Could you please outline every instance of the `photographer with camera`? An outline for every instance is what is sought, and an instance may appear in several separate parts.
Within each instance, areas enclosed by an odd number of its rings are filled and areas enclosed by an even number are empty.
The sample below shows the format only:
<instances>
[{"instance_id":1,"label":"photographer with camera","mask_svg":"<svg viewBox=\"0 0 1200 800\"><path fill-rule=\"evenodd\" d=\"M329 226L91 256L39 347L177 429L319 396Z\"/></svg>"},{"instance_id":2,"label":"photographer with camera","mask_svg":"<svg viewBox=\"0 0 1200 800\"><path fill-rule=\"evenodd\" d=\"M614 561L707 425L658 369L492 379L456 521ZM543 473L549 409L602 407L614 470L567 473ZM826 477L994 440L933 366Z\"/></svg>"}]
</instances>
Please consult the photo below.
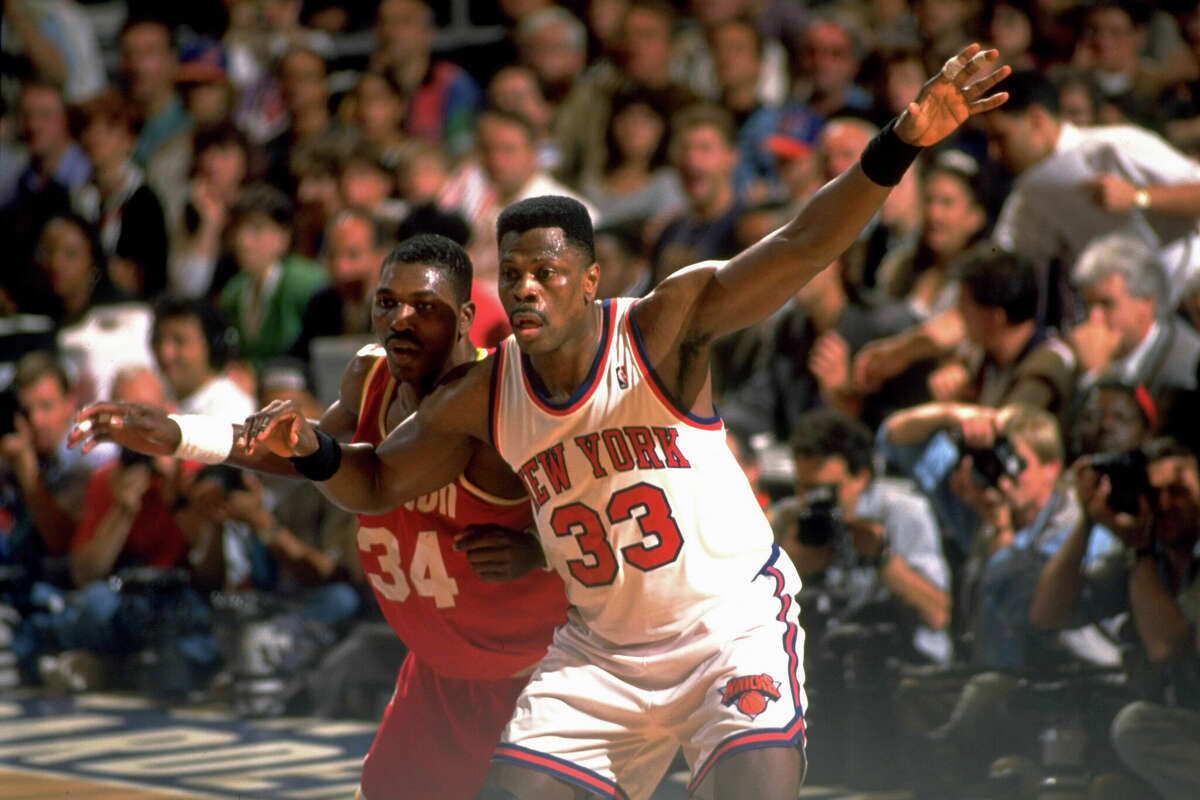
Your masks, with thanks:
<instances>
[{"instance_id":1,"label":"photographer with camera","mask_svg":"<svg viewBox=\"0 0 1200 800\"><path fill-rule=\"evenodd\" d=\"M807 585L819 585L844 605L837 617L845 622L867 613L895 621L910 634L911 660L945 664L951 657L951 643L947 632L950 615L949 569L942 553L937 523L928 502L906 483L874 474L872 434L863 424L831 409L804 413L798 418L791 442L795 465L796 496L778 503L770 512L777 539L790 555Z\"/></svg>"},{"instance_id":2,"label":"photographer with camera","mask_svg":"<svg viewBox=\"0 0 1200 800\"><path fill-rule=\"evenodd\" d=\"M1057 422L1048 412L1018 404L998 409L963 404L932 403L899 412L886 421L884 433L889 443L902 447L924 444L924 451L912 469L919 485L929 492L948 486L952 495L973 511L977 521L970 530L947 531L958 541L967 543L960 598L967 614L962 619L972 637L972 662L983 667L1026 668L1056 658L1051 642L1042 640L1028 622L1029 604L1040 567L1059 547L1083 516L1073 488L1058 486L1065 456Z\"/></svg>"},{"instance_id":3,"label":"photographer with camera","mask_svg":"<svg viewBox=\"0 0 1200 800\"><path fill-rule=\"evenodd\" d=\"M215 644L210 635L211 616L198 592L219 585L224 566L220 539L209 536L195 521L195 508L188 505L188 486L198 464L145 456L123 448L117 461L98 470L88 482L82 514L68 551L70 574L78 590L61 595L48 611L30 615L24 631L33 644L27 658L46 654L34 670L44 682L74 689L103 688L113 677L138 678L123 660L152 646L179 656L180 642L187 638L185 658L196 662L202 674L215 667ZM114 400L167 408L166 389L156 373L146 367L127 367L116 374L112 391ZM185 673L177 661L175 673L173 679Z\"/></svg>"},{"instance_id":4,"label":"photographer with camera","mask_svg":"<svg viewBox=\"0 0 1200 800\"><path fill-rule=\"evenodd\" d=\"M1154 786L1163 798L1192 798L1200 794L1200 641L1195 624L1200 607L1200 560L1195 549L1200 537L1200 469L1196 455L1171 438L1156 438L1135 454L1107 454L1081 458L1074 467L1075 483L1085 515L1040 574L1030 613L1033 623L1047 631L1130 612L1129 638L1134 646L1125 655L1125 666L1139 699L1117 713L1111 728L1112 743L1127 767ZM1089 565L1084 558L1098 524L1117 534L1124 547Z\"/></svg>"}]
</instances>

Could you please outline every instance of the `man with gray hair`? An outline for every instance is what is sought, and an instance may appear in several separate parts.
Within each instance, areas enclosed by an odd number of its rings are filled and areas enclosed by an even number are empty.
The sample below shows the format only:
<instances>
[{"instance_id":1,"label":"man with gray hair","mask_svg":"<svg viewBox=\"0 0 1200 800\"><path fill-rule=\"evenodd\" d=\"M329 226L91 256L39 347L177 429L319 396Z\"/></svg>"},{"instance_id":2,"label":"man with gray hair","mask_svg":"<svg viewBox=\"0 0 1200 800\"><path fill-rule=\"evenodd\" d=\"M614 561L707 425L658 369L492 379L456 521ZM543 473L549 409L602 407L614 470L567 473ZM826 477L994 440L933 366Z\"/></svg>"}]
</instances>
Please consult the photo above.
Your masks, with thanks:
<instances>
[{"instance_id":1,"label":"man with gray hair","mask_svg":"<svg viewBox=\"0 0 1200 800\"><path fill-rule=\"evenodd\" d=\"M1080 292L1088 312L1087 320L1072 330L1071 339L1085 370L1085 382L1094 381L1104 373L1130 384L1144 384L1155 398L1170 388L1195 389L1197 363L1200 359L1200 335L1183 321L1170 314L1168 285L1156 252L1141 240L1128 234L1112 233L1096 239L1081 254L1072 272L1073 282Z\"/></svg>"},{"instance_id":2,"label":"man with gray hair","mask_svg":"<svg viewBox=\"0 0 1200 800\"><path fill-rule=\"evenodd\" d=\"M554 105L561 103L587 64L587 29L572 13L559 6L550 6L534 12L521 20L516 29L516 42L520 61L534 71L548 100Z\"/></svg>"}]
</instances>

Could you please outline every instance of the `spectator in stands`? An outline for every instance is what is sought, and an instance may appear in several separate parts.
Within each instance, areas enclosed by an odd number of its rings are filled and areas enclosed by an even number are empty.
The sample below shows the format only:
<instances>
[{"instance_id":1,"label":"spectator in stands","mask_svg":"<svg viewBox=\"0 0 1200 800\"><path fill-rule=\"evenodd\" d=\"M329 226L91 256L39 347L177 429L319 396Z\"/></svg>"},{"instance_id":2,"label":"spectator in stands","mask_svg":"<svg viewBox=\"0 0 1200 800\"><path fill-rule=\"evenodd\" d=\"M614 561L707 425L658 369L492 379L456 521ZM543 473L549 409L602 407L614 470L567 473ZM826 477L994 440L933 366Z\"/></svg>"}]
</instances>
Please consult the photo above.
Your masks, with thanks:
<instances>
[{"instance_id":1,"label":"spectator in stands","mask_svg":"<svg viewBox=\"0 0 1200 800\"><path fill-rule=\"evenodd\" d=\"M183 48L179 60L179 66L176 73L176 82L182 95L185 107L197 127L213 126L233 118L235 107L235 92L228 75L226 51L220 43L202 39Z\"/></svg>"},{"instance_id":2,"label":"spectator in stands","mask_svg":"<svg viewBox=\"0 0 1200 800\"><path fill-rule=\"evenodd\" d=\"M727 259L739 251L736 238L736 222L743 208L734 191L733 176L738 159L731 116L724 110L715 106L698 105L685 110L672 120L671 158L680 174L688 205L678 219L667 225L654 245L652 257L656 280L660 280L687 265L710 259Z\"/></svg>"},{"instance_id":3,"label":"spectator in stands","mask_svg":"<svg viewBox=\"0 0 1200 800\"><path fill-rule=\"evenodd\" d=\"M237 334L221 313L202 300L173 298L167 295L156 303L151 342L158 366L164 376L172 397L180 412L212 414L239 424L256 409L255 400L222 372L236 353Z\"/></svg>"},{"instance_id":4,"label":"spectator in stands","mask_svg":"<svg viewBox=\"0 0 1200 800\"><path fill-rule=\"evenodd\" d=\"M457 159L469 153L473 142L475 115L480 104L481 92L472 78L460 67L450 62L432 59L434 24L432 8L422 0L383 0L379 6L376 28L377 46L371 58L371 67L391 72L409 99L404 127L406 133L412 136L442 143L451 158Z\"/></svg>"},{"instance_id":5,"label":"spectator in stands","mask_svg":"<svg viewBox=\"0 0 1200 800\"><path fill-rule=\"evenodd\" d=\"M154 190L146 183L143 171L131 160L139 128L135 111L117 91L108 89L77 107L75 125L78 138L93 167L91 181L73 193L72 204L77 213L98 229L108 279L115 288L132 297L146 299L157 295L166 287L168 247L168 237L163 208Z\"/></svg>"},{"instance_id":6,"label":"spectator in stands","mask_svg":"<svg viewBox=\"0 0 1200 800\"><path fill-rule=\"evenodd\" d=\"M1131 612L1130 636L1136 644L1125 661L1139 699L1121 710L1111 727L1112 743L1124 764L1165 798L1188 798L1200 791L1200 772L1197 768L1200 740L1196 733L1200 717L1200 648L1194 623L1197 567L1196 544L1200 539L1200 472L1195 454L1170 439L1154 439L1145 447L1147 492L1138 499L1139 510L1113 509L1117 480L1083 464L1077 467L1076 484L1086 516L1041 572L1030 613L1033 623L1050 630ZM1119 535L1123 547L1093 565L1085 562L1096 522Z\"/></svg>"},{"instance_id":7,"label":"spectator in stands","mask_svg":"<svg viewBox=\"0 0 1200 800\"><path fill-rule=\"evenodd\" d=\"M53 2L33 2L29 0L15 0L4 5L4 24L1 39L8 69L24 71L16 65L26 62L30 67L29 71L62 88L68 102L73 103L87 99L102 89L105 83L105 72L93 24L88 14L73 0L57 0Z\"/></svg>"},{"instance_id":8,"label":"spectator in stands","mask_svg":"<svg viewBox=\"0 0 1200 800\"><path fill-rule=\"evenodd\" d=\"M531 124L523 117L496 109L487 109L477 118L477 142L480 162L487 184L482 203L472 219L473 235L470 252L478 282L491 287L497 267L497 257L494 239L495 221L505 207L520 200L541 195L562 195L572 197L585 205L594 223L599 221L599 215L588 201L539 168L537 157L537 135Z\"/></svg>"},{"instance_id":9,"label":"spectator in stands","mask_svg":"<svg viewBox=\"0 0 1200 800\"><path fill-rule=\"evenodd\" d=\"M300 254L313 259L319 254L326 225L341 207L342 203L338 180L341 149L333 142L317 141L298 146L292 154L289 163L291 179L296 185L295 198L297 213L295 221L294 248Z\"/></svg>"},{"instance_id":10,"label":"spectator in stands","mask_svg":"<svg viewBox=\"0 0 1200 800\"><path fill-rule=\"evenodd\" d=\"M977 10L976 3L953 0L917 0L912 6L916 20L921 49L925 56L926 74L934 72L969 41L968 26Z\"/></svg>"},{"instance_id":11,"label":"spectator in stands","mask_svg":"<svg viewBox=\"0 0 1200 800\"><path fill-rule=\"evenodd\" d=\"M230 214L247 175L250 164L250 150L246 139L232 123L226 121L196 129L193 142L195 161L181 230L176 233L173 244L174 250L169 267L169 283L172 293L182 297L203 297L216 295L237 269L225 249L224 242Z\"/></svg>"},{"instance_id":12,"label":"spectator in stands","mask_svg":"<svg viewBox=\"0 0 1200 800\"><path fill-rule=\"evenodd\" d=\"M389 165L386 155L365 141L359 143L345 152L339 162L338 186L343 206L357 206L365 209L391 225L398 224L408 210L407 205L395 198L395 169Z\"/></svg>"},{"instance_id":13,"label":"spectator in stands","mask_svg":"<svg viewBox=\"0 0 1200 800\"><path fill-rule=\"evenodd\" d=\"M776 129L764 140L763 146L775 158L775 170L779 177L779 198L787 201L787 208L780 218L780 224L787 220L787 213L796 214L803 205L826 181L822 164L817 152L817 143L825 121L814 112L804 109L788 109L781 113Z\"/></svg>"},{"instance_id":14,"label":"spectator in stands","mask_svg":"<svg viewBox=\"0 0 1200 800\"><path fill-rule=\"evenodd\" d=\"M275 356L282 355L300 333L302 311L314 293L329 281L329 276L319 265L291 252L293 206L286 196L266 184L252 184L243 190L233 210L230 227L233 254L239 270L220 293L220 306L238 333L239 355L256 367Z\"/></svg>"},{"instance_id":15,"label":"spectator in stands","mask_svg":"<svg viewBox=\"0 0 1200 800\"><path fill-rule=\"evenodd\" d=\"M857 615L872 612L871 621L890 620L905 633L900 640L912 650L891 654L917 661L948 664L953 651L948 632L951 605L949 568L941 550L941 535L928 501L904 482L874 474L872 433L861 423L832 410L818 410L801 415L790 439L795 465L795 496L776 505L769 511L778 540L792 558L807 587L820 586L839 608L834 616L844 622L853 622ZM819 523L833 521L821 514L836 514L842 522L828 541L821 542ZM833 507L816 508L818 504L833 502Z\"/></svg>"},{"instance_id":16,"label":"spectator in stands","mask_svg":"<svg viewBox=\"0 0 1200 800\"><path fill-rule=\"evenodd\" d=\"M1106 99L1113 100L1131 97L1144 104L1157 101L1165 86L1164 76L1158 64L1143 58L1143 46L1146 40L1146 27L1153 12L1151 5L1122 0L1101 0L1087 9L1072 61L1074 66L1087 70L1097 83Z\"/></svg>"},{"instance_id":17,"label":"spectator in stands","mask_svg":"<svg viewBox=\"0 0 1200 800\"><path fill-rule=\"evenodd\" d=\"M1167 275L1169 303L1176 303L1183 281L1200 267L1200 167L1150 132L1126 125L1080 129L1058 117L1057 94L1046 78L1037 72L1015 72L1002 84L1010 96L1004 108L987 120L988 136L996 154L1017 179L1001 211L994 234L998 243L1032 260L1042 271L1043 292L1050 286L1045 270L1053 258L1072 264L1092 240L1107 232L1128 232L1155 248Z\"/></svg>"},{"instance_id":18,"label":"spectator in stands","mask_svg":"<svg viewBox=\"0 0 1200 800\"><path fill-rule=\"evenodd\" d=\"M999 475L974 468L976 457L983 463L984 456L964 454L937 459L926 456L913 470L927 493L947 482L956 497L976 512L977 525L961 522L954 528L947 528L947 535L970 556L964 575L967 618L973 635L971 660L982 667L1030 668L1049 665L1062 657L1054 642L1039 636L1028 621L1029 605L1041 566L1055 553L1083 517L1075 492L1056 486L1063 469L1064 451L1055 418L1040 409L1018 405L995 409L970 405L933 403L898 412L887 420L883 433L889 445L904 447L929 442L937 431L946 431L966 448L995 453L998 445L1016 456L1003 456Z\"/></svg>"},{"instance_id":19,"label":"spectator in stands","mask_svg":"<svg viewBox=\"0 0 1200 800\"><path fill-rule=\"evenodd\" d=\"M1032 69L1038 66L1039 45L1033 10L1027 0L994 0L988 4L986 26L988 43L1000 51L1001 60L1015 69Z\"/></svg>"},{"instance_id":20,"label":"spectator in stands","mask_svg":"<svg viewBox=\"0 0 1200 800\"><path fill-rule=\"evenodd\" d=\"M761 10L760 4L743 0L723 0L719 3L708 0L692 0L688 9L694 22L685 22L676 40L672 60L672 75L680 85L688 87L698 98L711 102L718 102L721 98L720 68L714 40L717 28L735 18L757 19ZM787 52L781 43L766 31L761 29L754 32L760 43L761 70L756 76L754 91L758 103L776 107L786 99L789 86Z\"/></svg>"},{"instance_id":21,"label":"spectator in stands","mask_svg":"<svg viewBox=\"0 0 1200 800\"><path fill-rule=\"evenodd\" d=\"M405 95L393 72L382 70L374 70L363 73L359 78L353 94L353 114L355 126L363 141L377 152L389 169L394 171L399 164L405 139L402 127L406 106Z\"/></svg>"},{"instance_id":22,"label":"spectator in stands","mask_svg":"<svg viewBox=\"0 0 1200 800\"><path fill-rule=\"evenodd\" d=\"M548 101L532 69L522 66L508 66L499 70L488 85L487 97L490 105L525 118L532 124L538 139L538 167L552 173L561 166L562 156L557 143L551 135L557 108Z\"/></svg>"},{"instance_id":23,"label":"spectator in stands","mask_svg":"<svg viewBox=\"0 0 1200 800\"><path fill-rule=\"evenodd\" d=\"M550 106L557 106L567 96L587 62L587 32L582 23L570 12L560 6L550 5L522 17L514 29L518 60L532 70Z\"/></svg>"},{"instance_id":24,"label":"spectator in stands","mask_svg":"<svg viewBox=\"0 0 1200 800\"><path fill-rule=\"evenodd\" d=\"M631 225L619 225L607 224L595 230L594 239L596 262L600 269L600 275L597 287L597 296L601 298L624 297L641 297L651 289L651 272L650 265L644 254L644 248L638 229Z\"/></svg>"},{"instance_id":25,"label":"spectator in stands","mask_svg":"<svg viewBox=\"0 0 1200 800\"><path fill-rule=\"evenodd\" d=\"M125 94L137 110L142 122L133 153L134 160L145 172L147 182L163 202L169 231L173 230L179 219L186 197L187 177L190 171L192 122L176 89L177 55L171 29L160 19L135 17L126 21L120 36L121 72Z\"/></svg>"},{"instance_id":26,"label":"spectator in stands","mask_svg":"<svg viewBox=\"0 0 1200 800\"><path fill-rule=\"evenodd\" d=\"M763 200L777 192L778 182L774 160L762 145L778 124L780 113L778 105L763 101L756 91L763 68L763 42L753 20L748 17L734 17L715 24L709 32L709 43L720 89L719 103L733 115L739 156L734 185L740 195L751 200Z\"/></svg>"},{"instance_id":27,"label":"spectator in stands","mask_svg":"<svg viewBox=\"0 0 1200 800\"><path fill-rule=\"evenodd\" d=\"M76 214L63 212L54 216L42 228L36 255L41 282L49 288L50 294L23 309L29 311L41 310L54 318L61 328L79 324L93 307L128 300L128 296L113 286L104 267L105 261L98 235L93 226Z\"/></svg>"},{"instance_id":28,"label":"spectator in stands","mask_svg":"<svg viewBox=\"0 0 1200 800\"><path fill-rule=\"evenodd\" d=\"M0 277L0 284L16 306L23 311L36 311L38 287L33 279L34 250L41 230L50 217L69 208L69 194L84 185L89 178L91 166L79 145L72 139L67 109L61 90L55 85L38 80L22 82L17 102L18 137L27 149L27 162L21 170L10 196L0 199L0 237L5 243L5 253L10 265Z\"/></svg>"},{"instance_id":29,"label":"spectator in stands","mask_svg":"<svg viewBox=\"0 0 1200 800\"><path fill-rule=\"evenodd\" d=\"M583 192L595 205L606 224L634 223L641 224L654 219L666 219L683 209L684 199L678 174L667 165L667 152L670 135L658 95L646 89L630 86L616 91L611 98L611 111L605 136L606 160L602 172L586 177L582 185Z\"/></svg>"},{"instance_id":30,"label":"spectator in stands","mask_svg":"<svg viewBox=\"0 0 1200 800\"><path fill-rule=\"evenodd\" d=\"M1169 389L1193 389L1196 385L1196 371L1200 356L1200 333L1172 313L1166 303L1167 285L1154 251L1140 239L1117 233L1095 239L1082 253L1072 272L1073 282L1082 295L1088 314L1087 322L1072 329L1071 337L1087 380L1094 380L1104 373L1132 385L1143 384L1156 399Z\"/></svg>"},{"instance_id":31,"label":"spectator in stands","mask_svg":"<svg viewBox=\"0 0 1200 800\"><path fill-rule=\"evenodd\" d=\"M870 388L878 386L878 380L921 359L946 354L959 346L960 356L941 368L929 378L933 397L965 400L995 407L1017 403L1043 408L1061 417L1070 411L1077 379L1078 361L1071 347L1038 321L1039 295L1036 269L1027 260L985 242L977 245L961 257L956 268L960 282L958 308L939 315L917 327L872 344L857 355L853 369L856 386Z\"/></svg>"},{"instance_id":32,"label":"spectator in stands","mask_svg":"<svg viewBox=\"0 0 1200 800\"><path fill-rule=\"evenodd\" d=\"M94 470L113 460L117 452L110 446L85 454L66 448L66 436L78 406L74 388L61 362L50 352L36 351L26 355L17 363L4 412L12 417L2 421L7 432L0 436L0 511L1 564L24 568L27 580L43 579L43 558L64 555L83 507L84 490Z\"/></svg>"},{"instance_id":33,"label":"spectator in stands","mask_svg":"<svg viewBox=\"0 0 1200 800\"><path fill-rule=\"evenodd\" d=\"M869 111L873 103L870 93L856 83L863 56L863 36L853 19L844 13L828 10L813 14L806 26L800 45L800 74L807 77L793 91L793 99L828 119L840 116L862 116Z\"/></svg>"},{"instance_id":34,"label":"spectator in stands","mask_svg":"<svg viewBox=\"0 0 1200 800\"><path fill-rule=\"evenodd\" d=\"M980 237L988 222L981 195L979 165L963 151L947 150L938 155L922 176L922 193L923 219L918 238L888 252L880 266L877 283L886 296L905 300L918 318L925 319L956 307L959 283L951 271L951 263Z\"/></svg>"},{"instance_id":35,"label":"spectator in stands","mask_svg":"<svg viewBox=\"0 0 1200 800\"><path fill-rule=\"evenodd\" d=\"M352 206L338 213L331 222L325 240L324 263L331 280L330 284L318 290L309 300L304 310L299 334L288 352L308 363L311 343L315 337L370 334L370 309L375 278L392 241L388 227L378 218L365 209Z\"/></svg>"},{"instance_id":36,"label":"spectator in stands","mask_svg":"<svg viewBox=\"0 0 1200 800\"><path fill-rule=\"evenodd\" d=\"M767 433L777 442L787 442L804 412L828 404L874 427L888 412L927 398L924 389L925 364L915 366L912 374L898 376L874 394L860 393L849 384L849 361L865 343L910 327L916 318L901 302L869 307L850 291L841 259L814 277L769 323L761 335L762 343L750 376L728 392L720 408L728 428L744 440L756 434Z\"/></svg>"},{"instance_id":37,"label":"spectator in stands","mask_svg":"<svg viewBox=\"0 0 1200 800\"><path fill-rule=\"evenodd\" d=\"M610 98L614 91L625 83L631 83L658 93L664 117L668 118L697 101L694 93L672 75L672 46L676 14L671 4L662 0L631 0L620 27L620 53L615 70L598 69L580 81L564 101L556 119L555 134L564 161L557 174L569 183L577 183L582 176L599 173L606 158L604 136L611 113Z\"/></svg>"},{"instance_id":38,"label":"spectator in stands","mask_svg":"<svg viewBox=\"0 0 1200 800\"><path fill-rule=\"evenodd\" d=\"M289 192L295 188L289 170L291 154L300 147L315 142L337 142L342 136L330 112L327 66L324 58L314 50L293 47L280 59L276 69L284 106L288 114L288 126L285 131L266 145L268 161L267 179L278 188Z\"/></svg>"},{"instance_id":39,"label":"spectator in stands","mask_svg":"<svg viewBox=\"0 0 1200 800\"><path fill-rule=\"evenodd\" d=\"M1158 427L1159 415L1157 406L1144 386L1128 384L1110 379L1102 379L1089 387L1083 394L1075 420L1069 432L1067 454L1069 459L1100 453L1114 453L1134 450L1140 447Z\"/></svg>"}]
</instances>

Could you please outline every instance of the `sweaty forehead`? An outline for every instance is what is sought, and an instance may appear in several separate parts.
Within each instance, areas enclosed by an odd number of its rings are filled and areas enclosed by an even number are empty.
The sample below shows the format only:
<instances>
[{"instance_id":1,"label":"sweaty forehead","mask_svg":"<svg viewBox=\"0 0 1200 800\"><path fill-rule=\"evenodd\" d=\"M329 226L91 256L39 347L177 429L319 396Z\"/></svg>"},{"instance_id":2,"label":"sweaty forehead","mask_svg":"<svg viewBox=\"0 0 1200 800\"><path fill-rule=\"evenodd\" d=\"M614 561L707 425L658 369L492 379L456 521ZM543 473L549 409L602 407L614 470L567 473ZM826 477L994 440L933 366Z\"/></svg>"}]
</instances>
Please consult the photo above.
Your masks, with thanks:
<instances>
[{"instance_id":1,"label":"sweaty forehead","mask_svg":"<svg viewBox=\"0 0 1200 800\"><path fill-rule=\"evenodd\" d=\"M389 290L397 294L404 295L419 293L432 293L442 297L448 304L454 305L454 291L448 278L440 269L426 264L414 263L389 262L381 269L378 288Z\"/></svg>"},{"instance_id":2,"label":"sweaty forehead","mask_svg":"<svg viewBox=\"0 0 1200 800\"><path fill-rule=\"evenodd\" d=\"M579 258L579 249L568 241L562 227L542 227L520 231L509 231L499 240L500 260L544 259L559 260L568 260L572 258Z\"/></svg>"}]
</instances>

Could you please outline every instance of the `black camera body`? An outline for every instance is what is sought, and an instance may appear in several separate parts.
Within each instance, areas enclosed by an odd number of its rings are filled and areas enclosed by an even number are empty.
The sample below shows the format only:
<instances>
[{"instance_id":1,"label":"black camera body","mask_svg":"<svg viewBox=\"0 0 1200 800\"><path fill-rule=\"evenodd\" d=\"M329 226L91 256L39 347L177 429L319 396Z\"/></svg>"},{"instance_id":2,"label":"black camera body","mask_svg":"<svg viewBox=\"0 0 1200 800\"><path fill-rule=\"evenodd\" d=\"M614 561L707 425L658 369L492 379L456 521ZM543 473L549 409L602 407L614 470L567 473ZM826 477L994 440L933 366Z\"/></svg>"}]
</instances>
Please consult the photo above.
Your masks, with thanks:
<instances>
[{"instance_id":1,"label":"black camera body","mask_svg":"<svg viewBox=\"0 0 1200 800\"><path fill-rule=\"evenodd\" d=\"M1088 460L1088 465L1096 472L1109 478L1111 490L1107 500L1109 508L1114 512L1123 512L1136 516L1140 511L1140 501L1142 497L1150 498L1152 494L1147 471L1147 459L1140 449L1125 451L1113 451L1092 455Z\"/></svg>"},{"instance_id":2,"label":"black camera body","mask_svg":"<svg viewBox=\"0 0 1200 800\"><path fill-rule=\"evenodd\" d=\"M805 506L797 516L798 538L801 544L808 547L822 547L831 543L843 531L843 520L838 495L838 487L834 484L822 484L806 491L802 497Z\"/></svg>"},{"instance_id":3,"label":"black camera body","mask_svg":"<svg viewBox=\"0 0 1200 800\"><path fill-rule=\"evenodd\" d=\"M992 448L971 448L962 443L960 446L964 457L969 456L972 460L971 475L980 486L997 486L1003 476L1014 480L1028 466L1026 461L1018 452L1008 437L1001 435L995 438Z\"/></svg>"}]
</instances>

